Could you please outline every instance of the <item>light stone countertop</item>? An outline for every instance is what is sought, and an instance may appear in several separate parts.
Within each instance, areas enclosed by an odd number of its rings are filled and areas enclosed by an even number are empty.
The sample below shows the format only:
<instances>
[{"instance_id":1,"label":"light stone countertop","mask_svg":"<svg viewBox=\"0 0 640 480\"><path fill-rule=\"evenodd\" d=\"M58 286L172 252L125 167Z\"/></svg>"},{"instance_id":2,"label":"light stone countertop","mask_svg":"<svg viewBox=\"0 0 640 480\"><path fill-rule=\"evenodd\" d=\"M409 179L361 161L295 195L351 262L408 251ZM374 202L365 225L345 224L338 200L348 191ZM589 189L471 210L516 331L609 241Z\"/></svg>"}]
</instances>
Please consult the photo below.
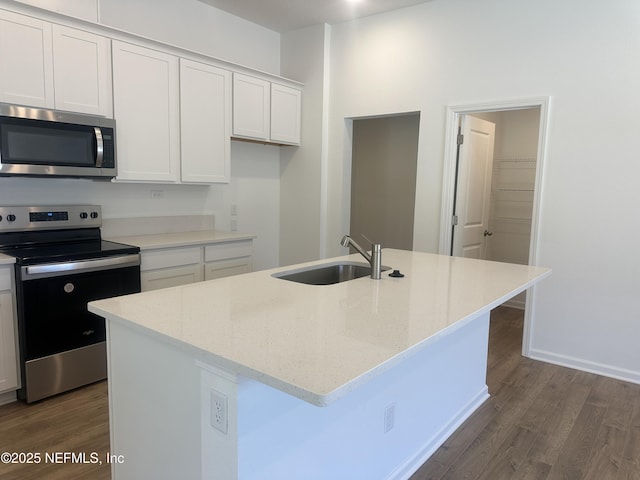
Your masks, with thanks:
<instances>
[{"instance_id":1,"label":"light stone countertop","mask_svg":"<svg viewBox=\"0 0 640 480\"><path fill-rule=\"evenodd\" d=\"M165 248L219 243L233 241L237 241L254 239L256 235L233 232L210 230L204 230L200 231L195 231L164 233L142 235L109 237L104 239L107 240L139 247L141 251Z\"/></svg>"},{"instance_id":2,"label":"light stone countertop","mask_svg":"<svg viewBox=\"0 0 640 480\"><path fill-rule=\"evenodd\" d=\"M318 406L328 405L363 383L394 366L485 312L499 305L551 273L550 269L389 249L382 249L383 263L406 274L405 278L390 278L385 271L380 281L365 277L333 285L318 286L301 284L271 277L273 273L332 262L340 259L361 262L363 258L357 254L245 274L183 286L91 302L88 309L112 321L122 322L161 341L167 341L201 359L237 374L266 384Z\"/></svg>"},{"instance_id":3,"label":"light stone countertop","mask_svg":"<svg viewBox=\"0 0 640 480\"><path fill-rule=\"evenodd\" d=\"M0 265L11 265L15 263L15 257L14 257L0 253Z\"/></svg>"}]
</instances>

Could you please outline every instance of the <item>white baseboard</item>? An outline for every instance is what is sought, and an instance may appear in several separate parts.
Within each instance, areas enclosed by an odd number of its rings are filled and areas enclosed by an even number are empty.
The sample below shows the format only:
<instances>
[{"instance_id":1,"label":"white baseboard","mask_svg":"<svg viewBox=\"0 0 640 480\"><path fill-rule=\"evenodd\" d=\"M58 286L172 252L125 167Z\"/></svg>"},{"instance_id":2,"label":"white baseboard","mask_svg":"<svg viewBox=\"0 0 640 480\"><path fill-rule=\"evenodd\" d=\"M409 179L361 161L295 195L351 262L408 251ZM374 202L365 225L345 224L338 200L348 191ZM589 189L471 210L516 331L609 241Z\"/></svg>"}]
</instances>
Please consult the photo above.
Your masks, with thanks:
<instances>
[{"instance_id":1,"label":"white baseboard","mask_svg":"<svg viewBox=\"0 0 640 480\"><path fill-rule=\"evenodd\" d=\"M475 397L452 418L450 422L446 425L430 439L408 460L391 473L387 478L389 480L406 480L410 478L457 429L490 397L486 385Z\"/></svg>"},{"instance_id":2,"label":"white baseboard","mask_svg":"<svg viewBox=\"0 0 640 480\"><path fill-rule=\"evenodd\" d=\"M621 368L605 364L590 361L574 357L563 355L548 351L536 349L531 349L528 356L533 359L543 361L561 366L596 374L621 380L633 383L640 384L640 371L635 371Z\"/></svg>"}]
</instances>

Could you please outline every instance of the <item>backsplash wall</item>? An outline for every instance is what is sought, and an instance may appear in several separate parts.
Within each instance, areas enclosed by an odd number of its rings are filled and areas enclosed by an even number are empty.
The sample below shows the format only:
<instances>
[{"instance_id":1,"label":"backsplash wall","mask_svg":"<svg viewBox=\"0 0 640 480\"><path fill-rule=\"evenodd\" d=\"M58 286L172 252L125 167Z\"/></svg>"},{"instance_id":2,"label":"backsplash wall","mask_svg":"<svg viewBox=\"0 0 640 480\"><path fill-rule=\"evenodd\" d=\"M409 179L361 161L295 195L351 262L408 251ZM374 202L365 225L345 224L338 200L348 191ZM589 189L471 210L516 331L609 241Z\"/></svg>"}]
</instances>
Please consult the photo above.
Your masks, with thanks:
<instances>
[{"instance_id":1,"label":"backsplash wall","mask_svg":"<svg viewBox=\"0 0 640 480\"><path fill-rule=\"evenodd\" d=\"M279 256L278 244L279 194L279 147L237 142L232 142L231 153L231 183L207 186L191 185L113 183L80 179L0 177L0 205L18 205L97 204L102 205L104 219L188 215L214 215L215 227L220 230L231 230L231 205L236 205L238 213L236 217L238 231L256 234L257 238L254 242L254 266L256 270L278 266Z\"/></svg>"}]
</instances>

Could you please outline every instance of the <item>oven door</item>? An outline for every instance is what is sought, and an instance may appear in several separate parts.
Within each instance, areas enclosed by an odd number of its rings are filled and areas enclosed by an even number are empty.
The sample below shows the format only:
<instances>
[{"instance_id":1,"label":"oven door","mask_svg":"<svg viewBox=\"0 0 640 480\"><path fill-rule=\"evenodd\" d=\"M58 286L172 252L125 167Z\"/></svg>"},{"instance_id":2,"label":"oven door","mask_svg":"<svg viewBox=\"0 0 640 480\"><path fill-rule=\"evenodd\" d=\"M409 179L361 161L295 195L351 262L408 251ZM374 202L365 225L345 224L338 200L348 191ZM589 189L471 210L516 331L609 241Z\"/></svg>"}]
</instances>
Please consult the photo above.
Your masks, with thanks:
<instances>
[{"instance_id":1,"label":"oven door","mask_svg":"<svg viewBox=\"0 0 640 480\"><path fill-rule=\"evenodd\" d=\"M102 259L64 263L22 266L17 284L18 302L18 318L23 376L23 386L19 396L29 402L106 378L105 320L87 310L87 303L91 301L140 291L140 277L139 254Z\"/></svg>"}]
</instances>

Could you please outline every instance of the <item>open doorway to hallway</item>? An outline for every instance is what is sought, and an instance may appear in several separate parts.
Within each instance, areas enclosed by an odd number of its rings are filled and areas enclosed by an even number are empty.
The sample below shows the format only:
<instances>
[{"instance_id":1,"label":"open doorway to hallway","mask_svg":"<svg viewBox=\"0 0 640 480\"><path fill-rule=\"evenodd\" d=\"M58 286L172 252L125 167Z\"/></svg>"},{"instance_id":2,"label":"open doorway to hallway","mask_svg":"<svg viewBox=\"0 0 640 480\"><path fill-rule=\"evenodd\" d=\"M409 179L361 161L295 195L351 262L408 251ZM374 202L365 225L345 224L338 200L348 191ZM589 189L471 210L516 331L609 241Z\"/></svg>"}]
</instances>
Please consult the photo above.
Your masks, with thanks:
<instances>
[{"instance_id":1,"label":"open doorway to hallway","mask_svg":"<svg viewBox=\"0 0 640 480\"><path fill-rule=\"evenodd\" d=\"M402 114L354 119L352 131L351 186L350 235L359 243L364 236L386 248L413 250L413 239L417 160L419 125L420 117L419 113Z\"/></svg>"},{"instance_id":2,"label":"open doorway to hallway","mask_svg":"<svg viewBox=\"0 0 640 480\"><path fill-rule=\"evenodd\" d=\"M458 146L457 142L461 118L466 115L487 116L505 116L507 120L503 122L505 130L524 130L524 122L512 121L516 118L508 119L510 115L532 115L528 122L537 127L537 135L530 135L526 142L518 140L518 135L513 135L515 141L504 143L502 151L496 158L504 161L502 173L510 173L505 177L516 180L523 175L528 175L533 182L533 190L518 191L512 187L520 181L503 182L508 188L502 188L500 199L496 198L493 204L494 214L494 226L501 215L511 211L507 216L526 205L530 205L531 215L519 215L530 219L514 217L526 227L519 230L512 225L508 228L501 224L497 228L505 228L503 239L493 242L487 250L490 259L536 265L538 252L538 215L541 198L544 160L546 153L546 144L550 97L534 97L520 99L484 103L449 106L447 110L445 153L443 168L442 203L439 253L450 255L453 238L453 225L456 219L454 201L456 197L457 176L456 171ZM532 311L534 302L530 301L535 294L535 288L529 290L527 300L519 299L521 309L524 302L524 323L522 345L522 355L530 356L530 340L534 317ZM528 254L516 253L508 249L519 242L513 241L517 236L528 245ZM535 145L535 153L513 151L512 145ZM490 240L496 240L494 230L488 229ZM535 158L535 169L530 168ZM537 115L537 123L533 115L534 110ZM505 193L508 200L505 204ZM499 167L501 162L496 163Z\"/></svg>"},{"instance_id":3,"label":"open doorway to hallway","mask_svg":"<svg viewBox=\"0 0 640 480\"><path fill-rule=\"evenodd\" d=\"M488 260L528 265L529 260L540 124L540 106L513 110L477 112L460 116L461 132L463 125L480 120L480 125L474 129L464 128L473 135L466 134L459 149L458 160L458 177L456 190L455 213L459 220L453 228L452 255L466 256L462 250L464 237L470 237L475 227L475 238L466 242L477 248L468 251L476 252L476 257ZM509 306L524 309L527 293L523 292L508 302ZM488 167L486 171L478 167L469 169L469 162ZM475 130L488 130L480 139ZM488 176L471 180L468 176ZM488 154L492 155L490 159L480 158ZM486 184L486 193L480 190ZM488 125L491 129L481 128ZM490 141L491 146L484 145Z\"/></svg>"}]
</instances>

